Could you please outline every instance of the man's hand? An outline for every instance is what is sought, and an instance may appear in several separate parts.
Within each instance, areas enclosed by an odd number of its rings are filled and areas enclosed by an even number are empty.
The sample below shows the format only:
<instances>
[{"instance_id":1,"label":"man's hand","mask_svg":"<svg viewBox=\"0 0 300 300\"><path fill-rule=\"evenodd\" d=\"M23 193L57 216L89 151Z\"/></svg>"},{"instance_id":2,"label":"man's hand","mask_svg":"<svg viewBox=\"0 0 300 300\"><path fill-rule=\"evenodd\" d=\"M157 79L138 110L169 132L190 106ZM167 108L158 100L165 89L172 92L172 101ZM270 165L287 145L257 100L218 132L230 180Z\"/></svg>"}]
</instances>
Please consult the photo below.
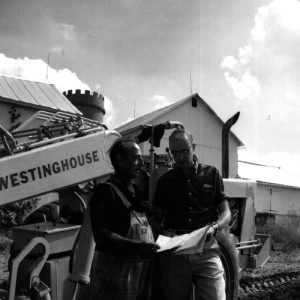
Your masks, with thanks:
<instances>
[{"instance_id":1,"label":"man's hand","mask_svg":"<svg viewBox=\"0 0 300 300\"><path fill-rule=\"evenodd\" d=\"M207 242L213 237L214 237L218 229L218 225L214 224L212 225L208 228L208 229L206 237L205 242Z\"/></svg>"},{"instance_id":2,"label":"man's hand","mask_svg":"<svg viewBox=\"0 0 300 300\"><path fill-rule=\"evenodd\" d=\"M138 245L138 251L140 255L144 258L150 258L154 256L157 251L160 247L158 244L154 243L140 242Z\"/></svg>"}]
</instances>

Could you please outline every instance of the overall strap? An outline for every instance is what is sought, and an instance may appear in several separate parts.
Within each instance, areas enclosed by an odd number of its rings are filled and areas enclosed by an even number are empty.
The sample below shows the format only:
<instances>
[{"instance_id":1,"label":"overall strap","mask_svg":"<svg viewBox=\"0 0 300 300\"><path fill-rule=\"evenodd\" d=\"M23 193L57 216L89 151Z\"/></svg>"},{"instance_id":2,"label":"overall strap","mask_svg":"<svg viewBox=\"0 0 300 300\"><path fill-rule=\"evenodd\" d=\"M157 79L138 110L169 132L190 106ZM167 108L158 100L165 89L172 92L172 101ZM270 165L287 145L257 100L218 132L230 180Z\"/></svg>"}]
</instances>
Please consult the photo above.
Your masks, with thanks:
<instances>
[{"instance_id":1,"label":"overall strap","mask_svg":"<svg viewBox=\"0 0 300 300\"><path fill-rule=\"evenodd\" d=\"M106 184L107 184L113 188L113 189L122 201L124 205L125 205L127 209L130 209L131 208L131 204L126 197L122 191L114 184L110 182L106 182Z\"/></svg>"}]
</instances>

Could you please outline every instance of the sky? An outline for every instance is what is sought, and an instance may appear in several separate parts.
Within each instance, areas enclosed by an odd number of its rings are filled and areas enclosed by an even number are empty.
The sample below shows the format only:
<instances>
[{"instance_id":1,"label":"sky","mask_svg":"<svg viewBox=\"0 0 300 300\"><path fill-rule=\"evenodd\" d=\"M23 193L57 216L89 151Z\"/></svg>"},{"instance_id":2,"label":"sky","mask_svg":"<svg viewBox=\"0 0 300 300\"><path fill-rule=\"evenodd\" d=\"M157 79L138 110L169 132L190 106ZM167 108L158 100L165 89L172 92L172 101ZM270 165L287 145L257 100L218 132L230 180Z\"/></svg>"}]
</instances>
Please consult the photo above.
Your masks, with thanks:
<instances>
[{"instance_id":1,"label":"sky","mask_svg":"<svg viewBox=\"0 0 300 300\"><path fill-rule=\"evenodd\" d=\"M239 159L277 165L297 176L300 165L300 17L300 2L296 0L152 0L88 0L0 0L0 73L26 79L54 83L60 91L80 89L96 91L105 96L106 115L104 121L110 128L114 128L133 119L186 97L193 93L198 93L224 121L237 112L241 112L240 118L232 129L245 145L239 152Z\"/></svg>"}]
</instances>

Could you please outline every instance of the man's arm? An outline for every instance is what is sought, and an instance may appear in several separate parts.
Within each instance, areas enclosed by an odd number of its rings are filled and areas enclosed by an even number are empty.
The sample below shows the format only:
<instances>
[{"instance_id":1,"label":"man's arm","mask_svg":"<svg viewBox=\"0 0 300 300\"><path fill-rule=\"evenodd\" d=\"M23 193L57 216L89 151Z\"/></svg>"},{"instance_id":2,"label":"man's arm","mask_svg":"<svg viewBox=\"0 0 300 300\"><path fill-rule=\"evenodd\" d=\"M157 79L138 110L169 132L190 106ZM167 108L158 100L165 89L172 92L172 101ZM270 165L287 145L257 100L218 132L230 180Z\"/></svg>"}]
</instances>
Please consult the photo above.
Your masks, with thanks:
<instances>
[{"instance_id":1,"label":"man's arm","mask_svg":"<svg viewBox=\"0 0 300 300\"><path fill-rule=\"evenodd\" d=\"M209 229L208 232L208 236L209 238L214 235L216 234L216 232L221 230L225 228L229 223L231 219L231 213L227 199L229 199L227 195L224 191L224 185L223 180L218 171L217 169L216 172L215 180L216 188L216 195L217 203L218 218L215 222Z\"/></svg>"},{"instance_id":2,"label":"man's arm","mask_svg":"<svg viewBox=\"0 0 300 300\"><path fill-rule=\"evenodd\" d=\"M229 223L231 219L231 212L227 200L223 200L218 206L218 217L217 221L213 223L210 227L207 232L207 236L206 241L208 241L211 237L215 235L217 231L219 231L225 228Z\"/></svg>"},{"instance_id":3,"label":"man's arm","mask_svg":"<svg viewBox=\"0 0 300 300\"><path fill-rule=\"evenodd\" d=\"M231 213L228 202L228 195L225 193L223 180L218 170L217 169L216 176L216 197L217 201L218 219L216 222L218 228L216 229L221 230L226 227L229 223L231 219Z\"/></svg>"},{"instance_id":4,"label":"man's arm","mask_svg":"<svg viewBox=\"0 0 300 300\"><path fill-rule=\"evenodd\" d=\"M218 220L216 221L217 227L218 225L218 230L221 230L227 226L225 225L228 225L231 219L231 213L228 202L227 200L223 200L218 206Z\"/></svg>"}]
</instances>

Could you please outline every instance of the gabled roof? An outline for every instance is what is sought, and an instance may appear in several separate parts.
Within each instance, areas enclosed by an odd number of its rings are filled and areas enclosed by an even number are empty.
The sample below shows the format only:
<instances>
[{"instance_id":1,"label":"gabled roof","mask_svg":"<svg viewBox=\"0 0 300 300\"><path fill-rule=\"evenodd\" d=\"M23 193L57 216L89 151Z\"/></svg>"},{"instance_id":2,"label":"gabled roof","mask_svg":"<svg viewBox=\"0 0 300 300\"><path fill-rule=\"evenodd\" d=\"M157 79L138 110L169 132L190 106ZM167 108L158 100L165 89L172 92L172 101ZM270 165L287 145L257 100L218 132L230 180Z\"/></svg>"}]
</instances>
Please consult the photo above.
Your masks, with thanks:
<instances>
[{"instance_id":1,"label":"gabled roof","mask_svg":"<svg viewBox=\"0 0 300 300\"><path fill-rule=\"evenodd\" d=\"M129 131L142 125L149 124L151 124L157 119L184 104L190 101L192 101L192 99L196 99L205 105L213 116L219 121L223 127L224 123L211 107L197 94L199 93L196 93L189 96L170 105L154 111L131 121L115 129L117 131L121 133L122 134L124 134ZM240 146L244 145L242 141L231 131L230 130L231 133L236 139L240 145L238 146Z\"/></svg>"},{"instance_id":2,"label":"gabled roof","mask_svg":"<svg viewBox=\"0 0 300 300\"><path fill-rule=\"evenodd\" d=\"M243 161L238 161L238 174L240 178L245 179L252 179L257 181L258 183L272 185L287 187L292 187L296 189L300 189L300 178L298 178L281 169L280 167L276 166L272 166L255 163L251 162Z\"/></svg>"},{"instance_id":3,"label":"gabled roof","mask_svg":"<svg viewBox=\"0 0 300 300\"><path fill-rule=\"evenodd\" d=\"M0 75L0 100L6 102L13 103L26 106L35 107L39 109L49 109L49 108L53 111L63 111L78 114L82 114L55 86L54 84L45 83L26 80L16 78L2 75Z\"/></svg>"}]
</instances>

